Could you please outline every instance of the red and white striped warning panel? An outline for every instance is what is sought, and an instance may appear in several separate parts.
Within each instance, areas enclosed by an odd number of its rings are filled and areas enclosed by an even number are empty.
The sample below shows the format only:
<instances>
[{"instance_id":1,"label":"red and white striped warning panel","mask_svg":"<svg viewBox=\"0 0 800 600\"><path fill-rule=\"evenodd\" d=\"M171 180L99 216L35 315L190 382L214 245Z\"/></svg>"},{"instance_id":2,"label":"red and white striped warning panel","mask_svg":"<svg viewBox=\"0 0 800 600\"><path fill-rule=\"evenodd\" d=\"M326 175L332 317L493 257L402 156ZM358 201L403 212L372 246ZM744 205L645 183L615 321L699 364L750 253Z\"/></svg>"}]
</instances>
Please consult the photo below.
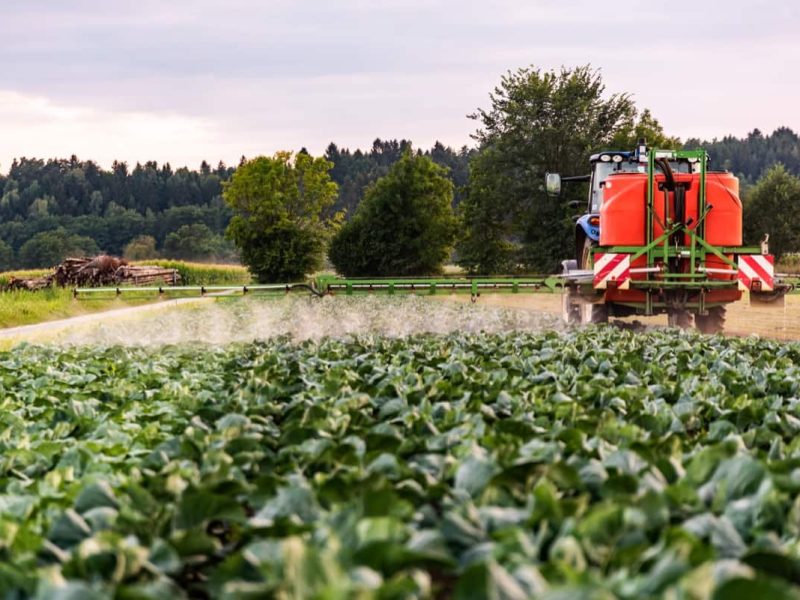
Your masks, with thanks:
<instances>
[{"instance_id":1,"label":"red and white striped warning panel","mask_svg":"<svg viewBox=\"0 0 800 600\"><path fill-rule=\"evenodd\" d=\"M628 289L630 281L630 255L619 253L597 253L594 255L593 284L594 289L606 289L609 282L616 282L617 289Z\"/></svg>"},{"instance_id":2,"label":"red and white striped warning panel","mask_svg":"<svg viewBox=\"0 0 800 600\"><path fill-rule=\"evenodd\" d=\"M756 288L760 285L760 289L764 291L770 291L774 290L774 257L771 255L740 255L738 258L738 276L739 288L742 290L750 290Z\"/></svg>"}]
</instances>

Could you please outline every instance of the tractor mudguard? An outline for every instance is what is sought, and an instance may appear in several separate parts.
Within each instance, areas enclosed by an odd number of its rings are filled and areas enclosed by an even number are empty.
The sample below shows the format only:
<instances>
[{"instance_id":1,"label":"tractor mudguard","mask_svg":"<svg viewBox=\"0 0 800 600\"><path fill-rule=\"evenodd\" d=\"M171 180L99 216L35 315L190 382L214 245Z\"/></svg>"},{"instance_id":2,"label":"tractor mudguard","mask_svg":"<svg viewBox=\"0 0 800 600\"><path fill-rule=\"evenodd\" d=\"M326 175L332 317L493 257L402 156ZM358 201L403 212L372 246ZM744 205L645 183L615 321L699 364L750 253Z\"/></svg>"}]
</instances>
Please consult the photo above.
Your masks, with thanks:
<instances>
[{"instance_id":1,"label":"tractor mudguard","mask_svg":"<svg viewBox=\"0 0 800 600\"><path fill-rule=\"evenodd\" d=\"M576 227L580 227L584 232L587 238L588 238L594 242L599 242L600 233L599 226L590 225L590 219L594 218L596 223L599 217L599 213L590 213L582 216L576 221Z\"/></svg>"}]
</instances>

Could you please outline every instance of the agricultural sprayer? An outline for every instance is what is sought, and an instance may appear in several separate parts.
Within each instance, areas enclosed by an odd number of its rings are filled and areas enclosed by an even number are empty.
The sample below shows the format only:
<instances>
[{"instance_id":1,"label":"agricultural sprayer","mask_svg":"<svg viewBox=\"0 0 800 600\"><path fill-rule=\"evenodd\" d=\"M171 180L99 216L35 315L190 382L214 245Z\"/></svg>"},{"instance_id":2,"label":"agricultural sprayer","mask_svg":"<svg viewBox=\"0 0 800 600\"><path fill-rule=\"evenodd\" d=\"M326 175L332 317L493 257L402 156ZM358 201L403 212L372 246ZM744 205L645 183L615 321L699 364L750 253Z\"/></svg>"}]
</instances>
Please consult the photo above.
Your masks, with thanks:
<instances>
[{"instance_id":1,"label":"agricultural sprayer","mask_svg":"<svg viewBox=\"0 0 800 600\"><path fill-rule=\"evenodd\" d=\"M563 309L566 320L572 323L594 323L607 321L610 316L653 315L666 313L671 324L686 327L693 320L700 331L711 333L723 330L726 304L740 300L746 291L751 301L779 306L785 294L795 289L795 282L776 277L773 257L768 250L768 235L757 247L742 246L742 204L739 197L738 179L728 172L708 170L708 155L704 150L682 151L648 149L643 140L634 152L605 152L591 156L592 171L590 176L565 180L589 180L588 212L576 221L576 258L563 263L565 286ZM548 193L560 193L561 179L558 174L547 174Z\"/></svg>"},{"instance_id":2,"label":"agricultural sprayer","mask_svg":"<svg viewBox=\"0 0 800 600\"><path fill-rule=\"evenodd\" d=\"M705 150L664 150L648 148L642 139L635 151L607 151L590 156L591 174L566 178L552 172L546 175L545 187L550 198L560 196L562 183L587 182L590 186L586 213L575 220L575 257L563 261L561 274L524 277L469 277L349 279L323 275L307 283L240 286L208 286L77 288L74 293L79 299L107 293L122 293L281 294L303 290L317 295L396 294L470 294L474 302L481 294L510 293L561 293L564 319L571 324L608 322L609 317L667 315L670 324L688 328L693 322L701 332L712 333L723 330L726 304L741 300L746 292L751 302L781 306L785 294L798 291L798 280L776 274L767 235L758 246L742 246L742 206L737 178L728 172L710 170Z\"/></svg>"}]
</instances>

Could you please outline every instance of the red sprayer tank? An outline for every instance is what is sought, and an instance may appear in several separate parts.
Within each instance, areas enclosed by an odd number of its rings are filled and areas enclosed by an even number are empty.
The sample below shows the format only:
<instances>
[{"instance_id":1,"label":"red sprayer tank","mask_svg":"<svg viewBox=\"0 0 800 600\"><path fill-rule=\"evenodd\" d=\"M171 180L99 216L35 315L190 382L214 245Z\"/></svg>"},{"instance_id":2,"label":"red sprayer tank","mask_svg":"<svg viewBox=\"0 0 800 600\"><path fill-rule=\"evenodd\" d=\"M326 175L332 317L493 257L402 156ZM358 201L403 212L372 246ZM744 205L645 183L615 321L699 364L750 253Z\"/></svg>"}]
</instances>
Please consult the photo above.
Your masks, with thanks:
<instances>
[{"instance_id":1,"label":"red sprayer tank","mask_svg":"<svg viewBox=\"0 0 800 600\"><path fill-rule=\"evenodd\" d=\"M739 183L737 178L728 172L708 172L706 178L706 193L707 203L713 207L706 218L706 242L716 246L742 246L742 205L739 196Z\"/></svg>"},{"instance_id":2,"label":"red sprayer tank","mask_svg":"<svg viewBox=\"0 0 800 600\"><path fill-rule=\"evenodd\" d=\"M600 212L600 246L639 246L645 244L647 175L642 173L615 173L606 178ZM742 246L742 205L738 195L738 179L728 172L708 172L706 178L706 203L711 206L705 222L705 238L708 243L717 246ZM655 176L654 205L655 214L653 240L664 232L659 222L665 223L665 209L669 214L670 218L674 219L675 211L674 193L669 193L665 203L664 192L658 188L665 182L664 174ZM698 197L700 185L700 174L689 174L675 173L675 182L687 184L685 221L698 222Z\"/></svg>"},{"instance_id":3,"label":"red sprayer tank","mask_svg":"<svg viewBox=\"0 0 800 600\"><path fill-rule=\"evenodd\" d=\"M618 173L607 176L603 189L603 200L600 210L600 246L645 245L647 175L638 173Z\"/></svg>"}]
</instances>

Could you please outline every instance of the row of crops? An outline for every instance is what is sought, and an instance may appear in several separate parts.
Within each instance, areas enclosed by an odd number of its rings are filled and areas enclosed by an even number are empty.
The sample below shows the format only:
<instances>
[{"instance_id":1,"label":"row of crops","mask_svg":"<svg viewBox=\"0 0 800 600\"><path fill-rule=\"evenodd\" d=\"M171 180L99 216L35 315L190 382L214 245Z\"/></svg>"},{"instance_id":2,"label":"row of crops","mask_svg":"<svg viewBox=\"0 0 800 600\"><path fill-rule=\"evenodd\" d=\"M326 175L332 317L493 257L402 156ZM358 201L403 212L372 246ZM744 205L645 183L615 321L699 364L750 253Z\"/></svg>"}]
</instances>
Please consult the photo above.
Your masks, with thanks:
<instances>
[{"instance_id":1,"label":"row of crops","mask_svg":"<svg viewBox=\"0 0 800 600\"><path fill-rule=\"evenodd\" d=\"M0 357L0 597L83 598L413 598L417 597L502 598L794 598L800 582L800 453L799 346L747 339L704 338L669 332L635 334L606 328L564 333L458 334L293 343L286 339L215 347L186 345L154 349L21 347Z\"/></svg>"}]
</instances>

